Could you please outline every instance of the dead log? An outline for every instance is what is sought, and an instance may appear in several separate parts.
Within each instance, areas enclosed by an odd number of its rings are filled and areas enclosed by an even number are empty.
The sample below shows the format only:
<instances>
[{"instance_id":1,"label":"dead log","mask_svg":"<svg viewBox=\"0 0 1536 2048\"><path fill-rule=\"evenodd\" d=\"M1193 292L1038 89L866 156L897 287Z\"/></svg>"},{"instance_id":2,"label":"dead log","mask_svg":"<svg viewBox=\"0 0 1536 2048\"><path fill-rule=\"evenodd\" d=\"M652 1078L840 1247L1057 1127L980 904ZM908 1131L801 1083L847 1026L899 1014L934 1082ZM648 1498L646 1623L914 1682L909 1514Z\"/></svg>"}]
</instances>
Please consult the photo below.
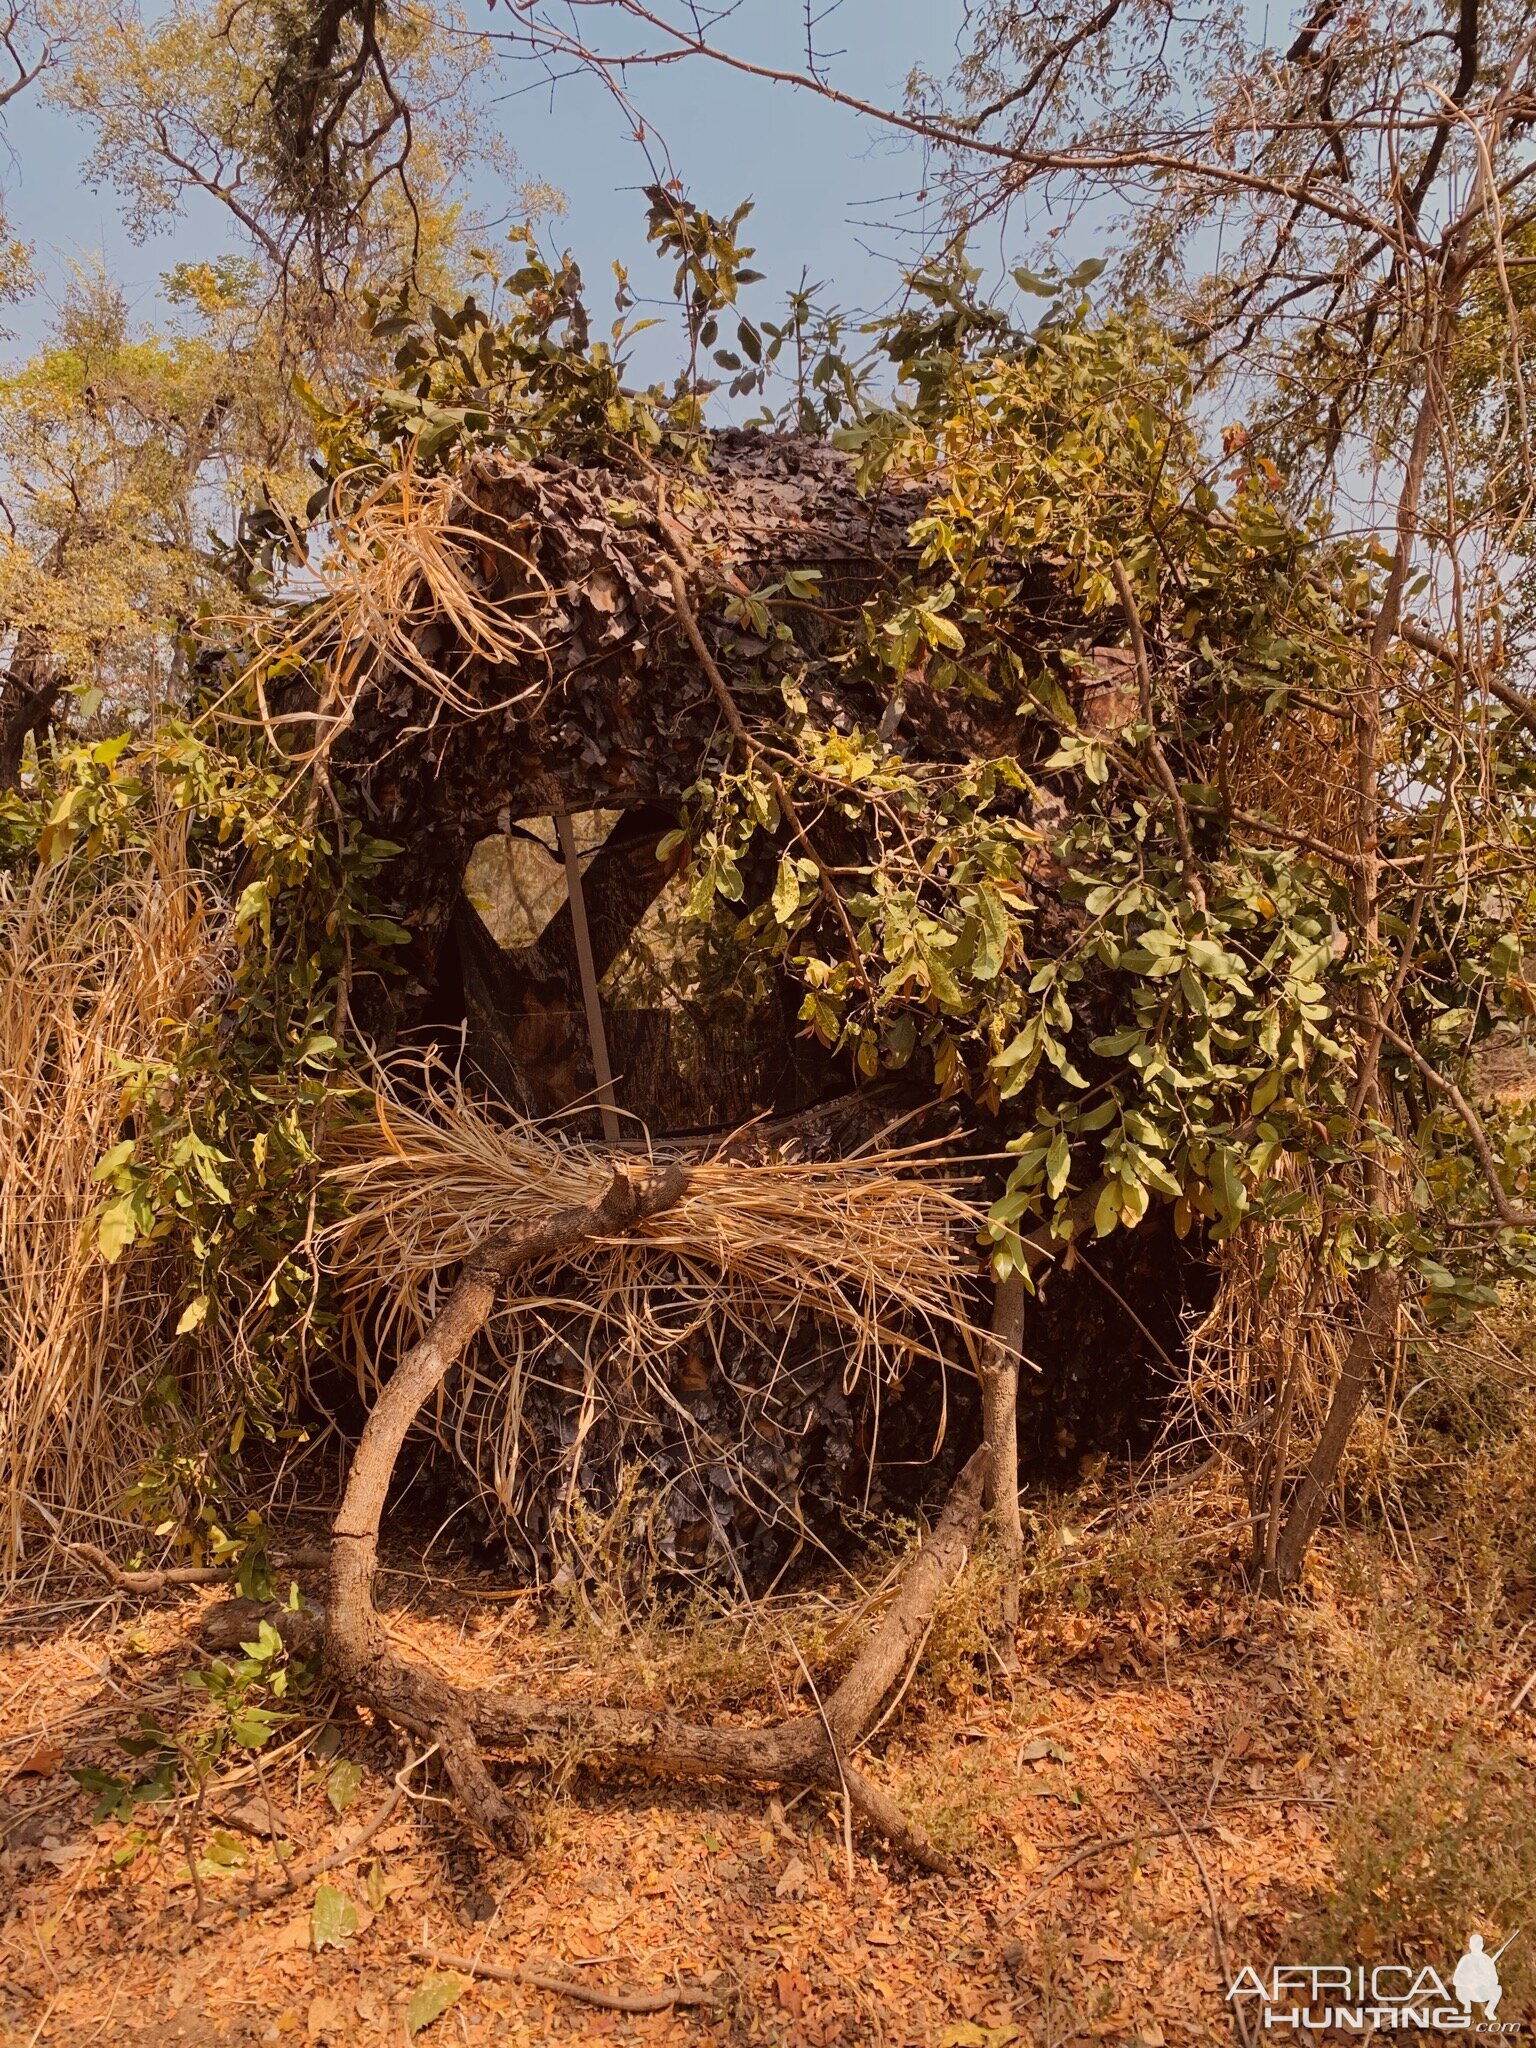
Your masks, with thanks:
<instances>
[{"instance_id":1,"label":"dead log","mask_svg":"<svg viewBox=\"0 0 1536 2048\"><path fill-rule=\"evenodd\" d=\"M643 1191L618 1170L600 1203L555 1213L543 1226L491 1239L469 1260L430 1330L406 1355L375 1405L357 1449L334 1532L323 1643L326 1668L346 1695L437 1745L466 1813L492 1838L517 1848L526 1841L525 1821L492 1779L479 1744L524 1751L552 1742L577 1746L586 1760L638 1766L670 1774L800 1784L838 1790L892 1843L929 1868L949 1867L925 1834L849 1759L886 1695L909 1668L939 1601L963 1569L974 1541L990 1457L985 1446L972 1455L876 1629L835 1691L817 1710L764 1729L719 1728L631 1710L569 1705L516 1694L459 1687L399 1657L373 1602L380 1523L395 1463L415 1417L489 1317L501 1285L515 1269L591 1238L619 1233L676 1202L689 1186L690 1168L673 1164Z\"/></svg>"}]
</instances>

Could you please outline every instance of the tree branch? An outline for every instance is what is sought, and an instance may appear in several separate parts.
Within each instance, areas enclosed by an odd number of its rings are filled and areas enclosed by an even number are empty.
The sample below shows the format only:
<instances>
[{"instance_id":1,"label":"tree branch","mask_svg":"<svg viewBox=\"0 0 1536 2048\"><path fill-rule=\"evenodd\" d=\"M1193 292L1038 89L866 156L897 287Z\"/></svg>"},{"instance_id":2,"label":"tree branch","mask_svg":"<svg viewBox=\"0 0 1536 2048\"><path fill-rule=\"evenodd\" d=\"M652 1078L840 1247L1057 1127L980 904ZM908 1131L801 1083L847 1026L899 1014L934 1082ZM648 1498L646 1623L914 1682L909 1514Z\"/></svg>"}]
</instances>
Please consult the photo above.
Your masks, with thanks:
<instances>
[{"instance_id":1,"label":"tree branch","mask_svg":"<svg viewBox=\"0 0 1536 2048\"><path fill-rule=\"evenodd\" d=\"M1499 1176L1497 1158L1480 1118L1457 1085L1437 1069L1406 1039L1383 1023L1378 1023L1377 1028L1381 1036L1409 1061L1427 1082L1446 1098L1466 1126L1496 1210L1506 1228L1536 1229L1536 1212L1518 1209L1512 1204Z\"/></svg>"},{"instance_id":2,"label":"tree branch","mask_svg":"<svg viewBox=\"0 0 1536 2048\"><path fill-rule=\"evenodd\" d=\"M1155 771L1171 803L1185 881L1198 912L1205 914L1206 898L1189 831L1188 816L1180 790L1157 737L1150 665L1141 615L1127 571L1119 560L1111 565L1116 590L1129 630L1140 694L1142 719L1148 730L1147 746Z\"/></svg>"}]
</instances>

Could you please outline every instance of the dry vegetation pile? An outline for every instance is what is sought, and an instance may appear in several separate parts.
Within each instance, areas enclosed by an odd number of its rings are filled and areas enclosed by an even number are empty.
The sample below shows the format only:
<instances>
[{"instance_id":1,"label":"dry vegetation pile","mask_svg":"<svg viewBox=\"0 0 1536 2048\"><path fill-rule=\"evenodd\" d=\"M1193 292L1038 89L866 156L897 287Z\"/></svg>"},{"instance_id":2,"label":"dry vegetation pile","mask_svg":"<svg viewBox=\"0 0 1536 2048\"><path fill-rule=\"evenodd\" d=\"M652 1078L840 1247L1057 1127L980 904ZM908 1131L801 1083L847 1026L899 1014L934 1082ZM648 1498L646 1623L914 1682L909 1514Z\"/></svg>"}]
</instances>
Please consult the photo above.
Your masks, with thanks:
<instances>
[{"instance_id":1,"label":"dry vegetation pile","mask_svg":"<svg viewBox=\"0 0 1536 2048\"><path fill-rule=\"evenodd\" d=\"M527 1267L427 1416L438 1440L489 1499L495 1523L520 1532L535 1570L553 1548L609 1575L638 1550L641 1571L681 1567L676 1528L704 1524L716 1562L744 1501L751 1515L815 1542L794 1496L792 1440L824 1421L827 1393L864 1397L873 1433L841 1481L867 1502L878 1455L881 1400L913 1370L972 1372L981 1335L971 1323L981 1210L966 1175L921 1144L873 1143L847 1157L807 1163L768 1149L750 1129L694 1161L686 1195L627 1234L596 1238ZM328 1142L329 1182L344 1198L340 1219L315 1234L312 1255L333 1278L340 1310L339 1345L370 1405L390 1367L432 1326L465 1262L500 1231L535 1228L565 1208L594 1206L609 1183L616 1157L565 1127L491 1113L452 1077L429 1069L375 1075L372 1115L337 1125Z\"/></svg>"}]
</instances>

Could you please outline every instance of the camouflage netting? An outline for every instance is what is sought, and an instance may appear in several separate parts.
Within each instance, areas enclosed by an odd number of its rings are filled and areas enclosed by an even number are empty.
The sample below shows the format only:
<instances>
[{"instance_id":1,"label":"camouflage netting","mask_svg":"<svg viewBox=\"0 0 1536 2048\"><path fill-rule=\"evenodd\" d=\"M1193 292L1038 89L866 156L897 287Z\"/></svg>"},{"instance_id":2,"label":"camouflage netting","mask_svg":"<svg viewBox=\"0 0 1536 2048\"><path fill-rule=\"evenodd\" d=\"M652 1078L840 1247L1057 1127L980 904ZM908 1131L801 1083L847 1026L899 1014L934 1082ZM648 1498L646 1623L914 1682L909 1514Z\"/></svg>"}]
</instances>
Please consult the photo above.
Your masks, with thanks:
<instances>
[{"instance_id":1,"label":"camouflage netting","mask_svg":"<svg viewBox=\"0 0 1536 2048\"><path fill-rule=\"evenodd\" d=\"M728 915L706 926L684 917L679 861L657 857L688 790L730 757L721 709L680 624L664 564L683 544L700 577L727 594L814 570L819 598L795 615L796 684L813 718L846 732L892 716L861 670L838 658L863 607L900 577L927 493L917 483L861 497L849 458L819 442L740 431L715 437L703 475L677 466L643 479L628 471L478 455L456 475L451 528L482 598L518 619L537 651L506 665L483 660L442 620L414 629L415 649L452 687L447 693L400 664L373 675L330 756L371 826L404 849L387 871L391 912L413 935L405 982L354 992L360 1014L382 1048L431 1048L524 1115L550 1116L592 1097L594 1073L558 813L571 821L619 1106L653 1140L726 1130L757 1114L792 1119L826 1102L834 1111L791 1134L797 1157L844 1151L900 1117L953 1152L998 1153L1003 1133L974 1108L928 1101L920 1081L848 1096L849 1076L796 1022L800 993L783 974L742 985ZM740 1328L676 1354L666 1400L640 1399L628 1375L606 1384L601 1414L582 1413L590 1333L551 1310L539 1360L520 1396L526 1447L515 1504L485 1473L487 1391L471 1367L448 1394L453 1419L414 1486L475 1528L547 1566L552 1527L580 1503L593 1530L641 1530L651 1559L692 1566L729 1550L761 1585L798 1549L863 1512L925 1493L973 1431L974 1381L958 1350L951 1371L891 1372L875 1405L867 1385L846 1394L838 1344L811 1318L753 1341ZM1198 1257L1151 1228L1088 1269L1058 1276L1033 1331L1023 1410L1023 1451L1039 1473L1071 1474L1082 1457L1144 1448L1154 1430L1165 1354L1176 1349L1187 1294L1207 1285ZM1028 765L1056 742L1046 722L972 697L929 690L916 678L897 709L907 750L938 761L1006 751ZM715 604L700 617L748 717L779 704L778 681L758 665L769 645ZM1133 701L1119 650L1105 650L1075 686L1085 723L1114 726ZM1013 570L1020 632L1067 609L1036 572ZM658 1320L689 1312L660 1291ZM982 1260L967 1247L981 1308ZM594 1134L590 1110L572 1128Z\"/></svg>"}]
</instances>

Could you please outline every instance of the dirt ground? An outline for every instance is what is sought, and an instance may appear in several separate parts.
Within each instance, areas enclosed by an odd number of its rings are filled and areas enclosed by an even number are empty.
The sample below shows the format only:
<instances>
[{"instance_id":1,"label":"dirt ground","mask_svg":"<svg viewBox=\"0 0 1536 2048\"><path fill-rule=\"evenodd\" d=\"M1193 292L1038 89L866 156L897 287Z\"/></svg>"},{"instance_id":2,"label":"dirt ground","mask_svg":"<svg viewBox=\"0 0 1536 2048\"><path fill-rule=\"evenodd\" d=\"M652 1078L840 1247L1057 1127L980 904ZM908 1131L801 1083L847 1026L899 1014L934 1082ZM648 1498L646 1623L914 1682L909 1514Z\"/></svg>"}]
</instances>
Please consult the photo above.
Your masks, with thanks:
<instances>
[{"instance_id":1,"label":"dirt ground","mask_svg":"<svg viewBox=\"0 0 1536 2048\"><path fill-rule=\"evenodd\" d=\"M69 1768L110 1763L140 1712L181 1716L210 1592L143 1600L79 1587L52 1606L0 1612L0 2041L22 2048L86 2048L86 2044L405 2043L415 2025L427 2043L649 2042L981 2048L1097 2040L1152 2048L1242 2038L1223 1993L1236 1971L1301 1955L1336 1886L1336 1830L1372 1737L1345 1709L1337 1743L1319 1753L1314 1652L1317 1609L1267 1607L1222 1593L1222 1575L1171 1604L1081 1612L1068 1600L1021 1636L1022 1670L1007 1675L963 1637L941 1641L869 1753L869 1768L960 1857L956 1878L918 1873L855 1829L851 1865L835 1801L584 1774L557 1758L529 1775L541 1844L524 1865L468 1841L430 1766L412 1771L386 1824L350 1854L406 1759L398 1737L309 1693L262 1755L221 1762L184 1824L142 1807L143 1846L116 1820L98 1824ZM453 1675L638 1700L677 1686L632 1647L593 1669L590 1646L485 1581L414 1567L384 1577L381 1596L401 1645ZM643 2015L602 2011L567 1995L448 1969L422 1949L631 1992L701 1986L708 2002ZM1496 1735L1529 1784L1528 1707L1507 1713L1511 1676L1485 1667L1456 1712ZM251 1889L340 1850L340 1860L271 1903L252 1905ZM730 1703L739 1719L774 1711L762 1692Z\"/></svg>"}]
</instances>

